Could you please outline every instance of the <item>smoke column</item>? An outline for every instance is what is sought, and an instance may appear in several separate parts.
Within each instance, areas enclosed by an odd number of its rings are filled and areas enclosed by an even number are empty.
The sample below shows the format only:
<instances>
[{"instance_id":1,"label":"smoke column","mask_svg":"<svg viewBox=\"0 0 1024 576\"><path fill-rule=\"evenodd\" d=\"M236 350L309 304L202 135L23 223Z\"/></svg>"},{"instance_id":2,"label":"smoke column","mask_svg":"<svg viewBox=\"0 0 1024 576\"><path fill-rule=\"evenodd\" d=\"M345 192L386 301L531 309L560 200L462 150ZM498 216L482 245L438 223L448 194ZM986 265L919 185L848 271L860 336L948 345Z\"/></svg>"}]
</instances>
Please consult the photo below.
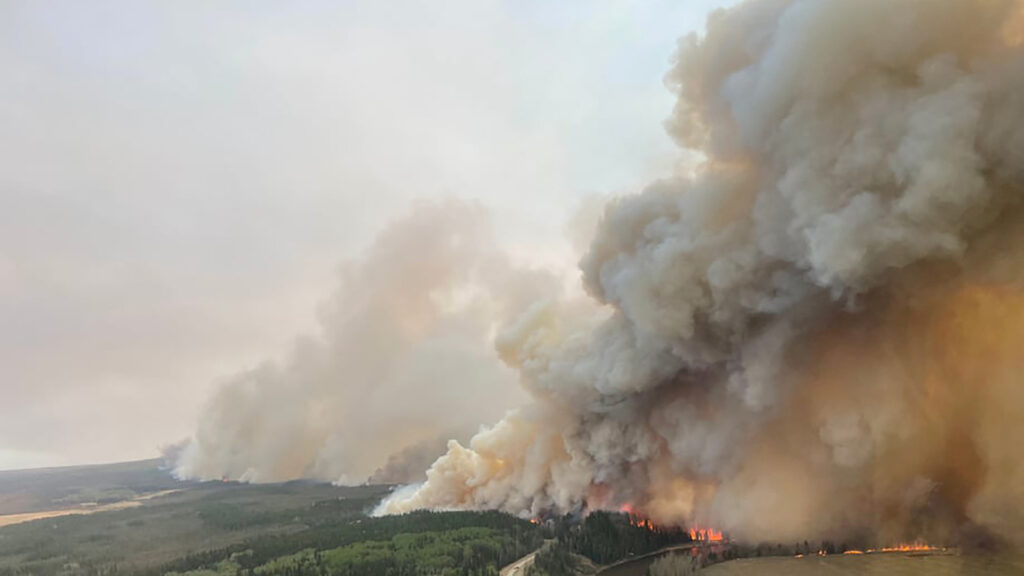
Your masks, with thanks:
<instances>
[{"instance_id":1,"label":"smoke column","mask_svg":"<svg viewBox=\"0 0 1024 576\"><path fill-rule=\"evenodd\" d=\"M496 508L528 515L630 505L658 521L708 523L742 538L793 539L868 535L882 542L922 537L941 542L978 529L1020 542L1024 525L1024 461L1018 449L1024 426L1024 215L1019 206L1024 186L1024 8L1012 0L753 0L709 15L706 35L683 37L667 80L679 99L666 127L676 141L704 158L696 173L671 177L609 204L580 268L591 303L545 299L503 326L496 339L497 352L516 371L533 401L476 435L466 446L454 441L431 467L425 483L394 494L377 512L394 513L420 508Z\"/></svg>"},{"instance_id":2,"label":"smoke column","mask_svg":"<svg viewBox=\"0 0 1024 576\"><path fill-rule=\"evenodd\" d=\"M558 292L555 278L542 273L517 268L494 244L486 211L477 205L454 201L418 204L411 213L385 229L363 256L342 266L339 289L320 311L320 332L298 340L285 358L237 375L222 385L203 411L195 437L185 445L172 447L178 477L266 482L309 477L343 483L361 483L373 474L378 481L405 482L420 480L427 465L444 451L444 442L433 439L471 436L481 421L500 419L506 408L524 402L511 371L496 359L488 342L496 326L544 295Z\"/></svg>"}]
</instances>

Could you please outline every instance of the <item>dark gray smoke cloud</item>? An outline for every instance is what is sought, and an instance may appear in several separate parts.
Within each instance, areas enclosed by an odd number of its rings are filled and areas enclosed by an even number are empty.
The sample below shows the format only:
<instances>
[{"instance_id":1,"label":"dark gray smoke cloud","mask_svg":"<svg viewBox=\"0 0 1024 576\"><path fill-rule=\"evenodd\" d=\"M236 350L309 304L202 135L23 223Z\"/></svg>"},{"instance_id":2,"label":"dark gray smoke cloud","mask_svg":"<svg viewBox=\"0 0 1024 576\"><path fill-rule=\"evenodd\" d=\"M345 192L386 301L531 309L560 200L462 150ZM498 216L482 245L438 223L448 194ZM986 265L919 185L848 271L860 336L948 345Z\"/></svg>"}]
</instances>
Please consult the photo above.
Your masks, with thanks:
<instances>
[{"instance_id":1,"label":"dark gray smoke cloud","mask_svg":"<svg viewBox=\"0 0 1024 576\"><path fill-rule=\"evenodd\" d=\"M502 358L516 369L534 401L473 438L467 446L452 442L419 488L398 492L378 510L386 514L418 508L498 508L525 515L629 504L659 521L711 523L740 537L782 540L853 534L884 542L911 538L949 539L969 525L1019 539L1024 522L1024 462L1014 446L1024 432L1024 361L1016 351L1024 340L1024 218L1018 206L1024 192L1024 14L1021 3L1010 0L753 0L710 15L706 35L682 38L668 82L679 98L667 128L675 140L705 157L693 174L680 174L610 204L580 266L591 303L542 301L504 327L495 341Z\"/></svg>"}]
</instances>

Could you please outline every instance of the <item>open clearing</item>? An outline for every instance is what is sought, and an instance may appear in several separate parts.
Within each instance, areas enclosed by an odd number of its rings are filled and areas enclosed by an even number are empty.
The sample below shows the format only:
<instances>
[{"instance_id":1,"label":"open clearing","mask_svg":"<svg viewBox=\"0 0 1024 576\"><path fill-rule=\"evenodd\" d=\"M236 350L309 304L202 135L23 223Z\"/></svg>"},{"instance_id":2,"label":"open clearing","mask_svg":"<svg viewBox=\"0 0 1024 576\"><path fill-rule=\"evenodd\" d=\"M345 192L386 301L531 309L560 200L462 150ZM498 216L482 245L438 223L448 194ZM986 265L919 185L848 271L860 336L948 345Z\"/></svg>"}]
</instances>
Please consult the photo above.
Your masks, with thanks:
<instances>
[{"instance_id":1,"label":"open clearing","mask_svg":"<svg viewBox=\"0 0 1024 576\"><path fill-rule=\"evenodd\" d=\"M72 508L15 514L0 515L0 527L4 527L31 521L71 515L84 515L100 512L115 511L138 507L145 501L176 493L179 489L171 489L142 495L129 500L104 504L88 503Z\"/></svg>"}]
</instances>

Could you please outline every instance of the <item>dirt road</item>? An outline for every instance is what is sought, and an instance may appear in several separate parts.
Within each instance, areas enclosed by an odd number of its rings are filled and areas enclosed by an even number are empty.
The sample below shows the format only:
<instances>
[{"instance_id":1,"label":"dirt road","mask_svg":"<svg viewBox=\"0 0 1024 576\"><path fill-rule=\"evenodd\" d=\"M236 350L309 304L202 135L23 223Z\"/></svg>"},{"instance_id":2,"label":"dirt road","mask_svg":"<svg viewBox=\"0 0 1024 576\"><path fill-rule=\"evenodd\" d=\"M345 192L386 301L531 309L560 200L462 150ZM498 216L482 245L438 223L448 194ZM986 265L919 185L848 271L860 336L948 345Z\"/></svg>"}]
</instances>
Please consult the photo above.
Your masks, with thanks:
<instances>
[{"instance_id":1,"label":"dirt road","mask_svg":"<svg viewBox=\"0 0 1024 576\"><path fill-rule=\"evenodd\" d=\"M553 541L549 540L544 542L540 548L508 565L501 569L499 573L500 576L524 576L528 567L533 564L536 554L540 551L551 545Z\"/></svg>"}]
</instances>

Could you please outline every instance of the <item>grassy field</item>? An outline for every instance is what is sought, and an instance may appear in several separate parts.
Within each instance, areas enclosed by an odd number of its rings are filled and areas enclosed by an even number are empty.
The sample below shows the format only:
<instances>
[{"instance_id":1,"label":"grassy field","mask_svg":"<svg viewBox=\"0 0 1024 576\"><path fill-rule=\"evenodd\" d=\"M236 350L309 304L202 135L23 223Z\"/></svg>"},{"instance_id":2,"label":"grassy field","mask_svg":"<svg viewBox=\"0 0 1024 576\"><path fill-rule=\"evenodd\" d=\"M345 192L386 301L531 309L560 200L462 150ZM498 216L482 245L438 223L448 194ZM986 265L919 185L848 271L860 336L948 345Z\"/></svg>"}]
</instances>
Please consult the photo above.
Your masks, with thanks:
<instances>
[{"instance_id":1,"label":"grassy field","mask_svg":"<svg viewBox=\"0 0 1024 576\"><path fill-rule=\"evenodd\" d=\"M735 560L714 565L699 572L703 576L916 576L1019 576L1024 574L1024 559L1001 557L977 557L952 555L912 556L897 553L854 556L840 556L796 558L755 558Z\"/></svg>"}]
</instances>

